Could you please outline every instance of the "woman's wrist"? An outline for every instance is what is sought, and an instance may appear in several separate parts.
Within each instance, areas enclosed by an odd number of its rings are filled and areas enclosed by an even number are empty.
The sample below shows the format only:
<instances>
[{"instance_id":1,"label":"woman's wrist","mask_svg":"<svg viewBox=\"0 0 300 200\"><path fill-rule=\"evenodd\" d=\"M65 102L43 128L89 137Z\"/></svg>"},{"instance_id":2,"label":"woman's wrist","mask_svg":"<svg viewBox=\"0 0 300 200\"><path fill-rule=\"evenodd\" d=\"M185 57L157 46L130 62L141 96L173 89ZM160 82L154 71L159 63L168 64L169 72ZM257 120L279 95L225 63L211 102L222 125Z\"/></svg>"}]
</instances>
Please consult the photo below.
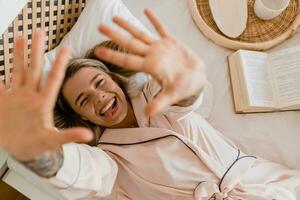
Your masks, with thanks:
<instances>
[{"instance_id":1,"label":"woman's wrist","mask_svg":"<svg viewBox=\"0 0 300 200\"><path fill-rule=\"evenodd\" d=\"M59 148L45 153L38 156L34 159L26 161L21 161L25 166L34 172L38 175L45 178L50 178L55 176L62 166L63 164L64 156L62 147Z\"/></svg>"},{"instance_id":2,"label":"woman's wrist","mask_svg":"<svg viewBox=\"0 0 300 200\"><path fill-rule=\"evenodd\" d=\"M191 96L187 98L182 100L175 104L175 106L186 107L192 105L199 97L202 94L203 90L203 86L198 92Z\"/></svg>"},{"instance_id":3,"label":"woman's wrist","mask_svg":"<svg viewBox=\"0 0 300 200\"><path fill-rule=\"evenodd\" d=\"M187 98L184 99L175 104L177 106L186 107L192 105L198 98L202 93L205 85L206 84L206 80L205 65L202 61L198 61L194 66L193 68L194 68L195 73L199 74L199 76L198 78L202 80L199 88L196 92Z\"/></svg>"}]
</instances>

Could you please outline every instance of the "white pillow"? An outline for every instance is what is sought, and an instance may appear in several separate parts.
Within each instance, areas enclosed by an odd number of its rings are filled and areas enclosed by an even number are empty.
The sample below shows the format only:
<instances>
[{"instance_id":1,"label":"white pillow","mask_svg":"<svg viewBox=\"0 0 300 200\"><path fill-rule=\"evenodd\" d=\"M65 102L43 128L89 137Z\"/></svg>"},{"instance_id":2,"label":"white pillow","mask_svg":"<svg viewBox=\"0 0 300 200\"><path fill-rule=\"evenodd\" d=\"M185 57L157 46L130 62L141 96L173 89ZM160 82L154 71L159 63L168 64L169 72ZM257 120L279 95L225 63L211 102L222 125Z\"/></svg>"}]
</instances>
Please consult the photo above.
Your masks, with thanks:
<instances>
[{"instance_id":1,"label":"white pillow","mask_svg":"<svg viewBox=\"0 0 300 200\"><path fill-rule=\"evenodd\" d=\"M151 34L140 21L135 17L132 14L121 0L88 0L85 7L80 15L77 21L70 31L66 35L63 39L58 47L52 50L45 54L45 58L44 71L47 74L54 60L57 50L61 46L68 46L71 51L71 58L79 57L83 57L88 50L92 48L96 45L108 39L107 37L99 33L98 26L102 23L107 25L119 31L126 33L123 29L119 27L112 22L112 17L119 16L129 21L141 30L149 34Z\"/></svg>"}]
</instances>

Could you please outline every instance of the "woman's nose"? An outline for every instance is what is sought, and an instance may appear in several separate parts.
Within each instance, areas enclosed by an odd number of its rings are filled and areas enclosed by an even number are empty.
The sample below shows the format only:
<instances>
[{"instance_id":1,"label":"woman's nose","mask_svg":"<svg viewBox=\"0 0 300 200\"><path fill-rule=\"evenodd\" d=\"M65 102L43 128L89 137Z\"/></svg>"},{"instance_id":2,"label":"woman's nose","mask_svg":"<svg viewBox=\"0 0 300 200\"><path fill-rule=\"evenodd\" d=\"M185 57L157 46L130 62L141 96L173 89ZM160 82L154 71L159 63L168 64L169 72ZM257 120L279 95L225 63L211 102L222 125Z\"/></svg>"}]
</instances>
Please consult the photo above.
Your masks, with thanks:
<instances>
[{"instance_id":1,"label":"woman's nose","mask_svg":"<svg viewBox=\"0 0 300 200\"><path fill-rule=\"evenodd\" d=\"M94 101L97 105L98 104L102 102L106 99L106 93L104 92L99 91L93 95Z\"/></svg>"}]
</instances>

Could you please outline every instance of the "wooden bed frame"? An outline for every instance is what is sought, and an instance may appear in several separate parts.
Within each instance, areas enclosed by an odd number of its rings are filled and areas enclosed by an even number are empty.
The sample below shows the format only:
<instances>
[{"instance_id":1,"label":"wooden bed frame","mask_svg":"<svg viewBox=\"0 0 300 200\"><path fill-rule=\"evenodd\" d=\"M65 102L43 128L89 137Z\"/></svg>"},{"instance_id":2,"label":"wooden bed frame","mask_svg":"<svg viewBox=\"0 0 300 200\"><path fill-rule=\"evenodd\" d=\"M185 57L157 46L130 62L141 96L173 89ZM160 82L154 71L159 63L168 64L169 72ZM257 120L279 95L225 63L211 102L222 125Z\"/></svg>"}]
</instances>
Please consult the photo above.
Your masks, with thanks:
<instances>
[{"instance_id":1,"label":"wooden bed frame","mask_svg":"<svg viewBox=\"0 0 300 200\"><path fill-rule=\"evenodd\" d=\"M12 51L14 39L22 34L25 38L28 46L25 50L25 62L28 63L29 61L32 34L37 28L41 28L46 31L47 39L46 43L47 45L46 52L57 46L66 33L70 30L77 20L84 7L87 0L28 0L27 4L18 15L6 30L0 37L0 80L4 81L6 88L10 87L12 71Z\"/></svg>"},{"instance_id":2,"label":"wooden bed frame","mask_svg":"<svg viewBox=\"0 0 300 200\"><path fill-rule=\"evenodd\" d=\"M29 62L32 34L37 28L43 28L46 32L46 45L45 50L48 51L56 47L76 22L85 5L88 0L28 0L27 5L20 11L18 15L2 35L0 35L0 80L5 83L6 88L10 87L12 72L13 42L18 36L23 35L27 43L24 56L27 65ZM47 200L58 199L58 200L63 198L61 196L37 176L23 166L17 163L13 163L9 158L7 161L7 155L0 148L0 171L1 179L5 182L31 199L43 199ZM21 176L16 170L16 168L25 171Z\"/></svg>"}]
</instances>

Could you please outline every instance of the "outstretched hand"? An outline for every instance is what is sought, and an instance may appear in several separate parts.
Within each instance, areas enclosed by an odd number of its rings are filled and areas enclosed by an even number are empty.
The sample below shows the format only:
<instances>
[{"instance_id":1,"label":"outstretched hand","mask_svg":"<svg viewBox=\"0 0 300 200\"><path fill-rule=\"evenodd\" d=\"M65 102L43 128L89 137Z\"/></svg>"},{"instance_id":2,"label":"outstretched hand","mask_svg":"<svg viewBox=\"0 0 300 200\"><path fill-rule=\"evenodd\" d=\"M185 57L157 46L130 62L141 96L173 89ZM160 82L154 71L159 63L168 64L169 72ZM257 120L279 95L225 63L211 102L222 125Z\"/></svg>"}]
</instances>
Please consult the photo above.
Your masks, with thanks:
<instances>
[{"instance_id":1,"label":"outstretched hand","mask_svg":"<svg viewBox=\"0 0 300 200\"><path fill-rule=\"evenodd\" d=\"M206 81L205 66L200 58L183 44L175 38L170 35L151 11L145 10L146 15L157 31L161 38L158 40L139 30L128 22L118 17L114 17L113 21L132 35L132 37L128 37L104 25L100 25L99 30L104 34L120 45L132 52L134 54L128 54L115 51L105 48L101 48L97 49L96 54L99 58L125 68L138 71L142 71L150 74L159 82L162 88L159 94L151 101L150 101L145 110L146 114L151 115L161 111L168 106L172 105L193 95L194 95L202 89Z\"/></svg>"},{"instance_id":2,"label":"outstretched hand","mask_svg":"<svg viewBox=\"0 0 300 200\"><path fill-rule=\"evenodd\" d=\"M39 29L34 35L32 43L32 47L30 63L30 67L25 67L24 62L24 50L25 46L23 38L19 38L15 41L14 48L13 67L14 71L13 75L11 88L8 90L5 89L3 84L0 82L0 146L6 150L19 160L23 161L32 159L38 155L57 148L65 143L74 142L86 142L92 139L92 134L88 130L81 128L68 129L60 132L54 128L53 115L53 111L61 83L62 82L70 51L66 48L61 48L50 72L43 86L40 85L41 75L41 68L43 64L45 33Z\"/></svg>"}]
</instances>

